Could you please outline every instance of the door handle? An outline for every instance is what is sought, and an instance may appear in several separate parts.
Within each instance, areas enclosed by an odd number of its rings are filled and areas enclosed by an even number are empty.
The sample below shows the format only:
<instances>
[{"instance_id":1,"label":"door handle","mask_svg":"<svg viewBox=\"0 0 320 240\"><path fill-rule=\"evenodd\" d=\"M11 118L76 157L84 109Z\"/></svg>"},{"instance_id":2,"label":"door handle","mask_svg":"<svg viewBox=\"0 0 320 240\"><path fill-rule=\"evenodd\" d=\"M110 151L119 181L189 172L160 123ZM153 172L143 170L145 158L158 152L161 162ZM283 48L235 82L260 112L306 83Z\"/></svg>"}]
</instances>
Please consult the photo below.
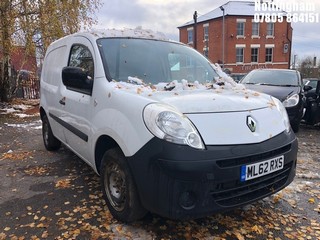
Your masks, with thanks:
<instances>
[{"instance_id":1,"label":"door handle","mask_svg":"<svg viewBox=\"0 0 320 240\"><path fill-rule=\"evenodd\" d=\"M66 98L64 96L60 101L59 99L59 103L62 105L65 105L67 103L65 102Z\"/></svg>"}]
</instances>

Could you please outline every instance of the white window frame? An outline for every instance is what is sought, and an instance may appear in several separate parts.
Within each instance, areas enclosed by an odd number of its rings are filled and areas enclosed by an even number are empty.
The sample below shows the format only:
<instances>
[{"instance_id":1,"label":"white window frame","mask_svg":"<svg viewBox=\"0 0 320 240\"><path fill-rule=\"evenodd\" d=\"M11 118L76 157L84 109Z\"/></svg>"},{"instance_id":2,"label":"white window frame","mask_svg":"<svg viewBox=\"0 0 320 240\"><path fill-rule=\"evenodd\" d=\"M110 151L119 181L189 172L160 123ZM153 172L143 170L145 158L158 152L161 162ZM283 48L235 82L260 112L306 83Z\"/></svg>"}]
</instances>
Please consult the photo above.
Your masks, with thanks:
<instances>
[{"instance_id":1,"label":"white window frame","mask_svg":"<svg viewBox=\"0 0 320 240\"><path fill-rule=\"evenodd\" d=\"M207 24L203 24L203 31L204 33L203 38L204 42L209 41L209 23L205 23Z\"/></svg>"},{"instance_id":2,"label":"white window frame","mask_svg":"<svg viewBox=\"0 0 320 240\"><path fill-rule=\"evenodd\" d=\"M237 34L237 38L244 38L245 34L245 22L237 22L237 30L236 28ZM242 31L239 33L238 30ZM240 25L240 29L239 27Z\"/></svg>"},{"instance_id":3,"label":"white window frame","mask_svg":"<svg viewBox=\"0 0 320 240\"><path fill-rule=\"evenodd\" d=\"M244 62L244 54L245 44L236 44L236 64L243 64ZM242 50L242 61L237 61L238 59L238 50Z\"/></svg>"},{"instance_id":4,"label":"white window frame","mask_svg":"<svg viewBox=\"0 0 320 240\"><path fill-rule=\"evenodd\" d=\"M274 36L275 24L271 22L269 23L267 23L267 27L266 38L274 38ZM270 30L269 26L273 26L272 27ZM271 29L272 33L270 35L270 31Z\"/></svg>"},{"instance_id":5,"label":"white window frame","mask_svg":"<svg viewBox=\"0 0 320 240\"><path fill-rule=\"evenodd\" d=\"M251 63L258 63L259 61L259 47L252 47L251 45ZM252 52L254 48L255 50L256 48L257 52L254 56L256 57L256 61L252 61L253 56L253 52Z\"/></svg>"},{"instance_id":6,"label":"white window frame","mask_svg":"<svg viewBox=\"0 0 320 240\"><path fill-rule=\"evenodd\" d=\"M192 26L191 28L187 28L187 40L188 44L193 44L194 36L194 31ZM190 32L192 36L191 37L190 39ZM191 42L190 40L191 38Z\"/></svg>"},{"instance_id":7,"label":"white window frame","mask_svg":"<svg viewBox=\"0 0 320 240\"><path fill-rule=\"evenodd\" d=\"M259 23L252 21L252 38L260 38L260 23ZM257 25L257 34L254 34L253 30L254 30L253 26L256 25Z\"/></svg>"},{"instance_id":8,"label":"white window frame","mask_svg":"<svg viewBox=\"0 0 320 240\"><path fill-rule=\"evenodd\" d=\"M236 37L239 38L245 38L245 27L246 19L236 19ZM242 34L239 35L238 32L238 24L240 24L240 26L244 26L242 28Z\"/></svg>"},{"instance_id":9,"label":"white window frame","mask_svg":"<svg viewBox=\"0 0 320 240\"><path fill-rule=\"evenodd\" d=\"M267 46L266 44L265 51L265 62L268 63L272 63L273 61L274 49L273 45L272 47L270 43L270 46ZM267 50L268 50L271 49L271 56L271 61L267 61L267 56L269 56L270 54L267 54Z\"/></svg>"}]
</instances>

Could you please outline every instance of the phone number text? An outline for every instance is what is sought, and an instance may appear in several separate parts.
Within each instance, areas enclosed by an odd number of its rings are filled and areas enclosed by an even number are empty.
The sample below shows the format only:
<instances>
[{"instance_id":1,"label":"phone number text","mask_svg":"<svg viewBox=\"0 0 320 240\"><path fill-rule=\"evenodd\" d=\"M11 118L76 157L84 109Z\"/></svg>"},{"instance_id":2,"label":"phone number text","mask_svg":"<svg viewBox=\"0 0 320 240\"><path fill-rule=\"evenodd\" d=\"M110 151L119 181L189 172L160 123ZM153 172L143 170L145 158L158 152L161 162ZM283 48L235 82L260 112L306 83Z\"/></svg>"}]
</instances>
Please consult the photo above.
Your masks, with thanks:
<instances>
[{"instance_id":1,"label":"phone number text","mask_svg":"<svg viewBox=\"0 0 320 240\"><path fill-rule=\"evenodd\" d=\"M307 13L287 13L285 17L282 13L255 13L254 16L254 21L262 23L263 22L271 23L280 22L287 21L285 22L295 23L299 22L306 23L319 23L319 13L309 12L305 12Z\"/></svg>"}]
</instances>

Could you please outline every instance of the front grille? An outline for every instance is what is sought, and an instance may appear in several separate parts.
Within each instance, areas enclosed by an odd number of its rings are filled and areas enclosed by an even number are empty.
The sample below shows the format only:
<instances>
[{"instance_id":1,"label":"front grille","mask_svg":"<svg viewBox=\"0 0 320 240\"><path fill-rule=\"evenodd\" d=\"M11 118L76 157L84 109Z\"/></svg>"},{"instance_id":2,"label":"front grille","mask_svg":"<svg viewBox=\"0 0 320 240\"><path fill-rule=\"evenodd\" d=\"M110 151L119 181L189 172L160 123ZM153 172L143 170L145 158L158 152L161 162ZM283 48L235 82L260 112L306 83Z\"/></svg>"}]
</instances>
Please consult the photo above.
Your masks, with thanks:
<instances>
[{"instance_id":1,"label":"front grille","mask_svg":"<svg viewBox=\"0 0 320 240\"><path fill-rule=\"evenodd\" d=\"M273 158L273 157L278 155L282 155L287 152L291 149L291 144L289 144L285 146L284 147L267 152L254 155L252 155L245 157L231 159L221 160L217 161L217 165L221 168L233 167L238 166L249 164L263 160L265 160L269 158Z\"/></svg>"},{"instance_id":2,"label":"front grille","mask_svg":"<svg viewBox=\"0 0 320 240\"><path fill-rule=\"evenodd\" d=\"M225 207L233 207L251 202L252 201L269 195L276 192L282 188L283 188L288 179L289 173L292 167L293 162L289 162L291 163L286 164L283 169L274 173L255 179L246 182L236 181L231 182L227 183L221 183L216 185L215 188L210 191L211 196L212 196L214 201L219 205Z\"/></svg>"}]
</instances>

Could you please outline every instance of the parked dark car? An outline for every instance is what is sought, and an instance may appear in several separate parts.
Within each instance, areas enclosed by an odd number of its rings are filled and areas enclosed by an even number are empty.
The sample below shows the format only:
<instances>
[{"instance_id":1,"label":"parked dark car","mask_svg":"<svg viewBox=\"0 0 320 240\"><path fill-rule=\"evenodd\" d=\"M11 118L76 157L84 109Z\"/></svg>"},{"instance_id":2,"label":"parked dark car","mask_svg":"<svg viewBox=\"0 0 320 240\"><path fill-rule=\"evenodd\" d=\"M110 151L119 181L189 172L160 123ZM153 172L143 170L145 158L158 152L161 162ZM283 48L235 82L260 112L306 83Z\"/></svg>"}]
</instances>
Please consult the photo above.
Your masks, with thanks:
<instances>
[{"instance_id":1,"label":"parked dark car","mask_svg":"<svg viewBox=\"0 0 320 240\"><path fill-rule=\"evenodd\" d=\"M277 98L282 102L286 109L289 117L291 126L294 132L298 131L303 114L304 104L305 106L304 86L302 81L300 72L296 70L282 69L255 69L246 75L240 82L250 89L268 94Z\"/></svg>"},{"instance_id":2,"label":"parked dark car","mask_svg":"<svg viewBox=\"0 0 320 240\"><path fill-rule=\"evenodd\" d=\"M305 107L306 109L305 114L303 118L303 122L307 124L314 125L320 123L320 79L316 79L312 78L314 79L304 79L303 81L305 84L305 86L313 87L309 90L307 90L305 94L306 98L306 102Z\"/></svg>"},{"instance_id":3,"label":"parked dark car","mask_svg":"<svg viewBox=\"0 0 320 240\"><path fill-rule=\"evenodd\" d=\"M314 78L306 78L304 79L303 80L303 84L306 86L310 86L311 88L307 90L305 94L306 98L311 96L312 97L314 98L316 93L317 85L320 80L320 79Z\"/></svg>"},{"instance_id":4,"label":"parked dark car","mask_svg":"<svg viewBox=\"0 0 320 240\"><path fill-rule=\"evenodd\" d=\"M230 77L234 79L233 80L237 82L241 81L241 79L247 74L241 73L232 73L231 72Z\"/></svg>"}]
</instances>

